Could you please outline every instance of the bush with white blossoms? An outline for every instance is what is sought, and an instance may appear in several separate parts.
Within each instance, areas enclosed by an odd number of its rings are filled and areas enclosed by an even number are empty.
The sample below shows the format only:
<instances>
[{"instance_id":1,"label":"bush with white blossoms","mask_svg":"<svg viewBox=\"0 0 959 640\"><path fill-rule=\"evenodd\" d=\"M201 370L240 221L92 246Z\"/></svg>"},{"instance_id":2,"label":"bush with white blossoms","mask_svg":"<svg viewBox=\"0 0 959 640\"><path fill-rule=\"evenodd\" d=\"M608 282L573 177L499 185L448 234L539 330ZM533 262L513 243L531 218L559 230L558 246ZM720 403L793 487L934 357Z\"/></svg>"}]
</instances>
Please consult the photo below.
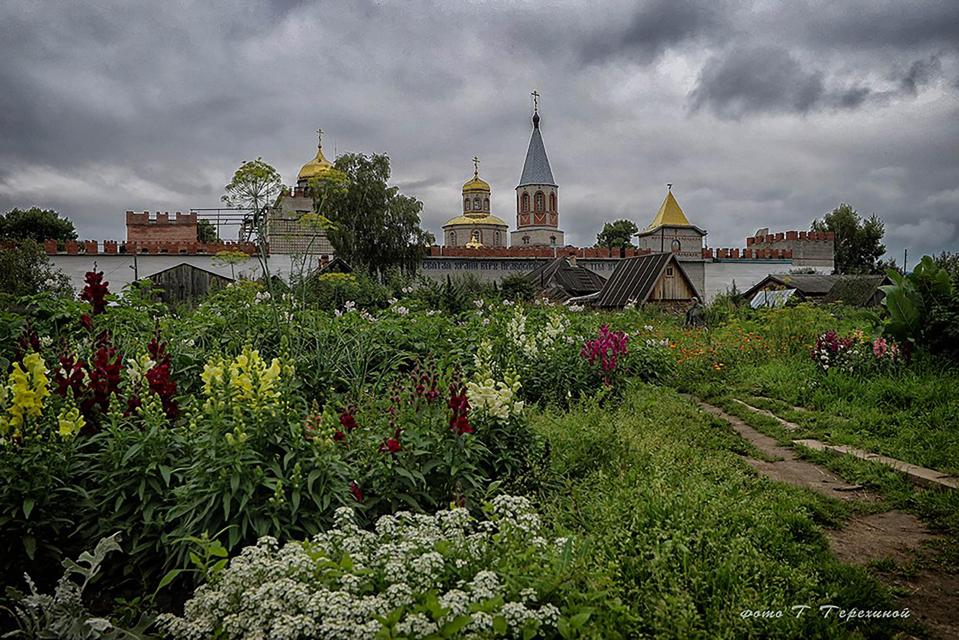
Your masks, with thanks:
<instances>
[{"instance_id":1,"label":"bush with white blossoms","mask_svg":"<svg viewBox=\"0 0 959 640\"><path fill-rule=\"evenodd\" d=\"M572 580L569 558L574 548L566 538L548 539L539 517L525 497L499 496L486 506L487 520L476 521L466 509L456 508L429 515L401 512L379 518L372 532L356 526L351 508L338 509L334 528L307 541L279 545L275 538L265 537L245 549L207 584L200 586L185 606L183 616L161 615L160 626L176 640L217 637L248 640L267 638L279 640L306 638L366 639L376 637L407 637L527 638L555 636L565 598L562 588Z\"/></svg>"}]
</instances>

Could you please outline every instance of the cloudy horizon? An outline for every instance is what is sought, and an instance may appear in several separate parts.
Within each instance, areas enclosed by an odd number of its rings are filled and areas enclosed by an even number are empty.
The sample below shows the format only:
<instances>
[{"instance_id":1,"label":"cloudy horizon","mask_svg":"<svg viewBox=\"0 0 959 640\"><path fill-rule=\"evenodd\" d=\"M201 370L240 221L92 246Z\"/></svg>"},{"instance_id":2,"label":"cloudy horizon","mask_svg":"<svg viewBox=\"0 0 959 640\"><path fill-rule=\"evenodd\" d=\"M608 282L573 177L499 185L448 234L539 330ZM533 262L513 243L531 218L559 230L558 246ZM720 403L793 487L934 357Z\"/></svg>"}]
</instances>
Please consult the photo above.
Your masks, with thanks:
<instances>
[{"instance_id":1,"label":"cloudy horizon","mask_svg":"<svg viewBox=\"0 0 959 640\"><path fill-rule=\"evenodd\" d=\"M543 136L559 191L560 223L570 244L591 245L604 221L626 218L646 227L670 184L691 222L708 230L708 245L738 247L759 228L802 230L843 201L885 221L888 255L897 259L959 247L959 2L927 2L906 7L896 2L618 2L597 4L383 2L323 3L289 1L211 2L56 4L13 1L0 4L0 140L0 210L37 205L56 209L73 220L81 238L124 238L124 210L174 211L217 206L224 187L240 162L260 156L279 170L288 185L315 150L315 128L323 127L326 152L389 153L394 185L424 202L423 225L439 237L442 223L459 213L461 184L472 175L472 156L481 157L481 175L492 184L492 212L515 226L515 191L530 134L530 90L540 92Z\"/></svg>"}]
</instances>

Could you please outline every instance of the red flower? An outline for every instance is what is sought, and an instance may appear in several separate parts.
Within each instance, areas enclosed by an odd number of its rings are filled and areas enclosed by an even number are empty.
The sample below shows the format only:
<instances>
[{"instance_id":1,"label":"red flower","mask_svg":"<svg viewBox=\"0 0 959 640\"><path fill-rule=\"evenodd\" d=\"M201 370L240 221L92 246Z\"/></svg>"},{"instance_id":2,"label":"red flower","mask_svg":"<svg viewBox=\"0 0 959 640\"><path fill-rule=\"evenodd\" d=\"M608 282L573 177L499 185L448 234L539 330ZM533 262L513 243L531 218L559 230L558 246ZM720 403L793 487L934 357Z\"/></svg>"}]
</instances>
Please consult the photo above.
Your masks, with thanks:
<instances>
[{"instance_id":1,"label":"red flower","mask_svg":"<svg viewBox=\"0 0 959 640\"><path fill-rule=\"evenodd\" d=\"M355 408L349 406L339 417L339 421L348 434L350 432L359 427L358 426L354 414Z\"/></svg>"},{"instance_id":2,"label":"red flower","mask_svg":"<svg viewBox=\"0 0 959 640\"><path fill-rule=\"evenodd\" d=\"M82 314L80 318L80 322L84 329L88 331L92 331L93 327L92 320L89 314Z\"/></svg>"},{"instance_id":3,"label":"red flower","mask_svg":"<svg viewBox=\"0 0 959 640\"><path fill-rule=\"evenodd\" d=\"M449 423L451 431L459 435L473 433L473 429L468 420L468 415L470 407L465 387L464 385L451 384L449 388L450 392L450 397L447 403L451 411Z\"/></svg>"},{"instance_id":4,"label":"red flower","mask_svg":"<svg viewBox=\"0 0 959 640\"><path fill-rule=\"evenodd\" d=\"M106 297L109 293L108 288L109 283L103 281L103 272L94 272L93 271L85 273L85 280L86 284L81 295L81 299L90 302L93 308L93 315L97 315L104 312L106 308Z\"/></svg>"},{"instance_id":5,"label":"red flower","mask_svg":"<svg viewBox=\"0 0 959 640\"><path fill-rule=\"evenodd\" d=\"M362 502L364 499L364 495L360 487L355 481L351 481L349 485L349 489L354 498L358 502Z\"/></svg>"},{"instance_id":6,"label":"red flower","mask_svg":"<svg viewBox=\"0 0 959 640\"><path fill-rule=\"evenodd\" d=\"M387 453L394 455L402 449L401 444L397 438L392 438L392 437L385 440L381 445L379 449L380 453Z\"/></svg>"},{"instance_id":7,"label":"red flower","mask_svg":"<svg viewBox=\"0 0 959 640\"><path fill-rule=\"evenodd\" d=\"M342 431L336 430L333 436L333 440L336 442L346 442L346 434Z\"/></svg>"}]
</instances>

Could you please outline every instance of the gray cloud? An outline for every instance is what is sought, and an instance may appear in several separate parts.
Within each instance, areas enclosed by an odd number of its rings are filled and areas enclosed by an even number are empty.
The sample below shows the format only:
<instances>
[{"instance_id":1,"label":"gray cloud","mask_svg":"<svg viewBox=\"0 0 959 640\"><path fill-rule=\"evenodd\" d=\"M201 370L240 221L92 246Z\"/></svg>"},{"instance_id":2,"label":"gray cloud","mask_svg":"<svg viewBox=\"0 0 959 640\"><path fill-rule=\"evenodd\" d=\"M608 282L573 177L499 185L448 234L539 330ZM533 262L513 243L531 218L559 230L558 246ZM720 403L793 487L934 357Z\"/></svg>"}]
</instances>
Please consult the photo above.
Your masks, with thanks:
<instances>
[{"instance_id":1,"label":"gray cloud","mask_svg":"<svg viewBox=\"0 0 959 640\"><path fill-rule=\"evenodd\" d=\"M856 2L728 3L654 0L554 6L496 0L481 4L420 1L335 3L306 1L195 2L136 4L116 0L59 4L56 11L30 0L9 0L0 6L0 208L37 204L55 207L75 220L82 237L122 237L125 209L171 210L217 206L223 186L240 161L260 156L275 165L289 182L313 152L317 126L325 128L327 151L388 152L396 185L424 201L424 223L434 232L459 209L458 188L472 173L471 156L481 156L483 176L492 183L494 213L513 220L514 193L529 135L529 90L543 93L543 130L560 191L561 220L572 243L589 243L607 219L626 217L645 227L659 205L668 181L693 221L709 229L710 245L738 245L758 227L802 228L843 200L887 220L890 252L959 248L959 132L957 126L959 7L955 2Z\"/></svg>"}]
</instances>

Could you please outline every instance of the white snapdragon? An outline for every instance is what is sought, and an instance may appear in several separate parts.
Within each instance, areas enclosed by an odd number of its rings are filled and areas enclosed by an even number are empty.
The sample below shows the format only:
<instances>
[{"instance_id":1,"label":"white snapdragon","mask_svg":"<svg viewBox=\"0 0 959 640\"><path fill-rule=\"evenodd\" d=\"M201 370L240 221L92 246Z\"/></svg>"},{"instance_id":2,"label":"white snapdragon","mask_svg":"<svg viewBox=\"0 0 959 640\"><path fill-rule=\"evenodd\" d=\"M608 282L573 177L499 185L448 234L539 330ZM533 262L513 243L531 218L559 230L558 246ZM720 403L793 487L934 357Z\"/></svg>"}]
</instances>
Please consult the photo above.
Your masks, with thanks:
<instances>
[{"instance_id":1,"label":"white snapdragon","mask_svg":"<svg viewBox=\"0 0 959 640\"><path fill-rule=\"evenodd\" d=\"M516 378L507 376L506 381L494 381L491 377L478 381L470 381L466 383L466 387L470 405L478 412L500 420L508 420L512 417L521 413L524 408L524 401L514 399L521 387L520 381Z\"/></svg>"}]
</instances>

